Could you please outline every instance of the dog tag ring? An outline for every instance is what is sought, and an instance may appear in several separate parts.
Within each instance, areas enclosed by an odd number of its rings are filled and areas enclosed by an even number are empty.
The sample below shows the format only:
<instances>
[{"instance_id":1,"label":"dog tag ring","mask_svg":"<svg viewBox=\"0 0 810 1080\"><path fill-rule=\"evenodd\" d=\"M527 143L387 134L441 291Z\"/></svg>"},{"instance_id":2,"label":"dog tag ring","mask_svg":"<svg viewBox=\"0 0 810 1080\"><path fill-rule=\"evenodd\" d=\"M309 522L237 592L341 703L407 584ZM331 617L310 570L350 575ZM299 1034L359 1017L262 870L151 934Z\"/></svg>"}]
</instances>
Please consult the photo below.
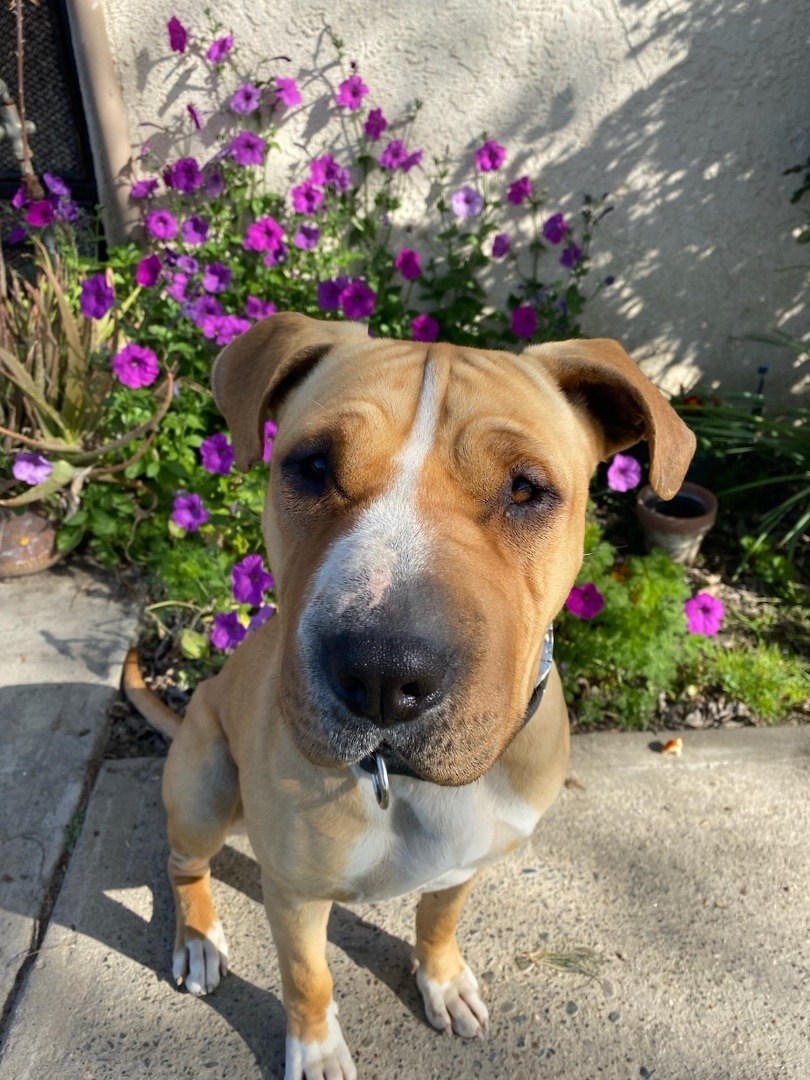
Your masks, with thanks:
<instances>
[{"instance_id":1,"label":"dog tag ring","mask_svg":"<svg viewBox=\"0 0 810 1080\"><path fill-rule=\"evenodd\" d=\"M388 808L390 801L390 787L387 767L384 758L380 753L375 753L375 770L372 774L372 784L375 795L380 808L384 810Z\"/></svg>"}]
</instances>

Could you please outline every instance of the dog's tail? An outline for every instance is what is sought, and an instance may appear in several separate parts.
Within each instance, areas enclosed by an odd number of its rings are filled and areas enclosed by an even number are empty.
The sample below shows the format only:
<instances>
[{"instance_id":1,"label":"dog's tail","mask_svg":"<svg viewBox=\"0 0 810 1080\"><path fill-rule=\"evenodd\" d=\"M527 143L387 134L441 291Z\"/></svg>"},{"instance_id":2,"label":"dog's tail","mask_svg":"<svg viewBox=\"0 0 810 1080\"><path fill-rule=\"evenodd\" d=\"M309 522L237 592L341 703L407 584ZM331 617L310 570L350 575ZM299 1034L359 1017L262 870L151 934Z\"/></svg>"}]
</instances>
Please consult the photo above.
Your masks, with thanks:
<instances>
[{"instance_id":1,"label":"dog's tail","mask_svg":"<svg viewBox=\"0 0 810 1080\"><path fill-rule=\"evenodd\" d=\"M170 742L178 734L182 719L160 700L146 685L141 674L137 649L131 648L128 653L124 664L122 684L125 695L130 702L150 724L163 734Z\"/></svg>"}]
</instances>

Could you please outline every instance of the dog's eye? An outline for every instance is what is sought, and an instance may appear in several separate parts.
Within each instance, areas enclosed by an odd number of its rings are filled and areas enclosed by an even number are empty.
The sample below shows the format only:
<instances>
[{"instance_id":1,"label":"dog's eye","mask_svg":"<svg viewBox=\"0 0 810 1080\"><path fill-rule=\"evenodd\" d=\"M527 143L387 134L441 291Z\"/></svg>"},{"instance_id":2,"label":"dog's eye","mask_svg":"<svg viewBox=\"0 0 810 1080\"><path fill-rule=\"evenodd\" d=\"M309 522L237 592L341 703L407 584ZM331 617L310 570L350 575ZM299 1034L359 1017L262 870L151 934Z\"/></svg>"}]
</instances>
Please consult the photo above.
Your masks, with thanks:
<instances>
[{"instance_id":1,"label":"dog's eye","mask_svg":"<svg viewBox=\"0 0 810 1080\"><path fill-rule=\"evenodd\" d=\"M512 478L511 491L511 502L515 505L523 505L535 500L540 496L542 489L527 477L523 475L518 475Z\"/></svg>"},{"instance_id":2,"label":"dog's eye","mask_svg":"<svg viewBox=\"0 0 810 1080\"><path fill-rule=\"evenodd\" d=\"M552 510L561 501L558 492L546 482L544 477L533 472L515 471L509 479L505 492L507 517L516 521L526 519L530 516Z\"/></svg>"},{"instance_id":3,"label":"dog's eye","mask_svg":"<svg viewBox=\"0 0 810 1080\"><path fill-rule=\"evenodd\" d=\"M332 471L332 464L328 449L319 447L292 454L284 463L282 467L286 480L295 489L304 494L317 497L323 495L329 485Z\"/></svg>"}]
</instances>

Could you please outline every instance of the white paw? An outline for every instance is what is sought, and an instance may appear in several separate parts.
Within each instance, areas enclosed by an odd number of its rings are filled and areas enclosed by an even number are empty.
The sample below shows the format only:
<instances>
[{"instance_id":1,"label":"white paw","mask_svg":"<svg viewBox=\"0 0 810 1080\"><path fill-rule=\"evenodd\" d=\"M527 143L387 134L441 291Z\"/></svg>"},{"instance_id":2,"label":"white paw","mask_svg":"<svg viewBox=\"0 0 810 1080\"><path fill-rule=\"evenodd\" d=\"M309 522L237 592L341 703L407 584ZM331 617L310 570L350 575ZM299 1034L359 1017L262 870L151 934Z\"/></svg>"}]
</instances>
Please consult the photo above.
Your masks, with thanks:
<instances>
[{"instance_id":1,"label":"white paw","mask_svg":"<svg viewBox=\"0 0 810 1080\"><path fill-rule=\"evenodd\" d=\"M483 1037L489 1026L489 1012L480 997L478 983L470 968L465 964L463 969L454 979L440 983L426 976L422 968L417 966L416 973L417 983L422 995L428 1020L437 1029L447 1034L453 1032L465 1038Z\"/></svg>"},{"instance_id":2,"label":"white paw","mask_svg":"<svg viewBox=\"0 0 810 1080\"><path fill-rule=\"evenodd\" d=\"M337 1020L337 1005L331 1001L327 1013L327 1021L328 1031L326 1039L321 1042L303 1042L294 1036L288 1035L286 1042L285 1080L357 1080L357 1072Z\"/></svg>"},{"instance_id":3,"label":"white paw","mask_svg":"<svg viewBox=\"0 0 810 1080\"><path fill-rule=\"evenodd\" d=\"M173 952L173 974L177 985L185 984L190 993L201 996L211 992L218 986L221 977L228 972L228 945L221 925L218 920L204 938L197 937L191 938Z\"/></svg>"}]
</instances>

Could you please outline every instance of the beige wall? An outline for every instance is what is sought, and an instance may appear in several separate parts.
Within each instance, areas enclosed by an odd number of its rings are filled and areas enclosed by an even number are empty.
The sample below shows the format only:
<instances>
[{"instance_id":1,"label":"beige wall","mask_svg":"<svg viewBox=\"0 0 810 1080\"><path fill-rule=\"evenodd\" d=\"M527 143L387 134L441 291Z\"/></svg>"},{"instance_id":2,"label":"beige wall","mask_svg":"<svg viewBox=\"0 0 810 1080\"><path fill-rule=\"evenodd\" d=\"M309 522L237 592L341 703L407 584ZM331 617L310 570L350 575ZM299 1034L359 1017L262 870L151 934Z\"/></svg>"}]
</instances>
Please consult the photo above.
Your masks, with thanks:
<instances>
[{"instance_id":1,"label":"beige wall","mask_svg":"<svg viewBox=\"0 0 810 1080\"><path fill-rule=\"evenodd\" d=\"M670 390L704 376L728 386L754 389L758 364L769 363L768 389L790 400L810 381L810 362L797 361L788 351L754 343L745 337L782 328L798 336L810 329L805 271L792 269L810 257L790 240L802 214L788 199L798 180L781 172L810 153L810 22L806 0L439 0L314 3L310 0L279 0L275 4L238 2L215 8L248 57L289 55L288 73L311 82L304 99L324 91L314 74L334 59L323 29L328 20L372 89L374 102L393 114L418 95L425 103L413 144L438 153L448 146L460 153L484 131L508 146L511 178L528 172L551 194L553 209L574 210L582 193L610 191L613 207L594 246L601 272L615 274L618 282L588 309L585 331L620 338L651 375ZM190 29L204 30L203 0L103 0L107 29L134 145L141 141L140 123L155 119L174 80L175 59L168 50L165 23L175 13ZM183 107L194 86L183 86L175 107Z\"/></svg>"}]
</instances>

